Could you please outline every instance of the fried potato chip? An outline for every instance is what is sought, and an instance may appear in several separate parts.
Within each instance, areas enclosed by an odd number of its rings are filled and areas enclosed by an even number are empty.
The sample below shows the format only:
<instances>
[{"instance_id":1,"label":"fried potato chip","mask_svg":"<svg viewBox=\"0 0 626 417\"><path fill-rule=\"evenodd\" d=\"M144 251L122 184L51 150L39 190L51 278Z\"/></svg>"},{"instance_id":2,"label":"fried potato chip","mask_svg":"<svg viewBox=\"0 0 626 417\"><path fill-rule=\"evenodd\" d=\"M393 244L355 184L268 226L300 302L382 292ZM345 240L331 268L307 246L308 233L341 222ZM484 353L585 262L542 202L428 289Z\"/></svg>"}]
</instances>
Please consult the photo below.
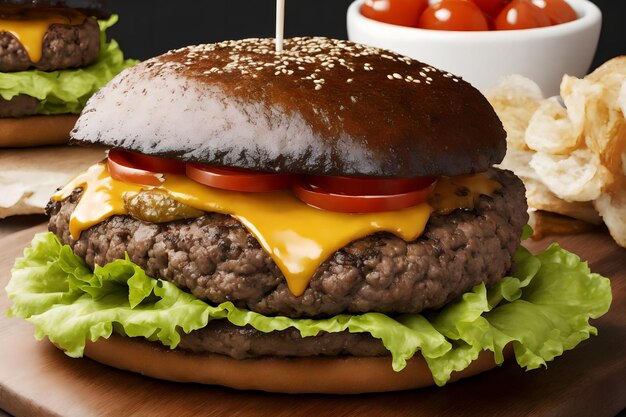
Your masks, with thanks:
<instances>
[{"instance_id":1,"label":"fried potato chip","mask_svg":"<svg viewBox=\"0 0 626 417\"><path fill-rule=\"evenodd\" d=\"M622 83L622 84L618 98L618 103L623 114L626 119L626 81ZM621 155L622 172L626 177L626 149L623 149Z\"/></svg>"},{"instance_id":2,"label":"fried potato chip","mask_svg":"<svg viewBox=\"0 0 626 417\"><path fill-rule=\"evenodd\" d=\"M525 179L524 183L526 187L526 194L529 206L537 210L542 210L556 213L587 222L591 224L598 225L602 223L602 219L594 207L592 202L570 202L562 200L553 193L540 181L531 179Z\"/></svg>"},{"instance_id":3,"label":"fried potato chip","mask_svg":"<svg viewBox=\"0 0 626 417\"><path fill-rule=\"evenodd\" d=\"M559 155L564 155L568 154L580 146L582 139L582 132L575 130L568 116L567 110L562 106L556 98L550 98L542 102L530 120L525 135L525 141L529 148L536 151Z\"/></svg>"},{"instance_id":4,"label":"fried potato chip","mask_svg":"<svg viewBox=\"0 0 626 417\"><path fill-rule=\"evenodd\" d=\"M617 99L612 103L607 102L607 96L602 99L597 101L593 101L588 104L587 111L588 115L585 122L585 141L588 148L600 155L603 165L615 174L619 174L623 173L622 164L622 155L626 148L626 121L617 101Z\"/></svg>"},{"instance_id":5,"label":"fried potato chip","mask_svg":"<svg viewBox=\"0 0 626 417\"><path fill-rule=\"evenodd\" d=\"M624 82L621 87L619 96L618 97L618 103L623 114L626 116L626 82Z\"/></svg>"},{"instance_id":6,"label":"fried potato chip","mask_svg":"<svg viewBox=\"0 0 626 417\"><path fill-rule=\"evenodd\" d=\"M526 195L529 207L533 209L550 211L588 222L597 225L602 223L602 220L594 208L591 202L570 202L562 200L549 190L549 188L542 182L537 173L529 164L535 152L513 149L509 149L504 159L498 167L514 171L516 175L522 179L526 188Z\"/></svg>"},{"instance_id":7,"label":"fried potato chip","mask_svg":"<svg viewBox=\"0 0 626 417\"><path fill-rule=\"evenodd\" d=\"M620 56L608 61L599 67L586 77L584 78L589 81L601 84L606 88L610 96L611 100L614 100L619 93L622 85L626 77L626 56Z\"/></svg>"},{"instance_id":8,"label":"fried potato chip","mask_svg":"<svg viewBox=\"0 0 626 417\"><path fill-rule=\"evenodd\" d=\"M486 92L486 96L498 114L502 122L507 133L507 140L509 147L521 150L528 149L525 142L525 132L528 122L534 113L543 97L541 90L537 84L533 81L520 75L510 75L499 80L493 88Z\"/></svg>"},{"instance_id":9,"label":"fried potato chip","mask_svg":"<svg viewBox=\"0 0 626 417\"><path fill-rule=\"evenodd\" d=\"M600 100L604 91L603 85L574 77L565 75L561 84L561 96L567 110L567 113L574 130L574 134L581 134L583 133L587 116L587 103L590 101L596 101Z\"/></svg>"},{"instance_id":10,"label":"fried potato chip","mask_svg":"<svg viewBox=\"0 0 626 417\"><path fill-rule=\"evenodd\" d=\"M587 149L579 149L574 151L569 155L553 155L541 152L534 154L529 164L536 172L540 180L547 186L550 191L560 198L572 202L583 202L597 199L609 184L613 183L613 175L601 163L599 155Z\"/></svg>"},{"instance_id":11,"label":"fried potato chip","mask_svg":"<svg viewBox=\"0 0 626 417\"><path fill-rule=\"evenodd\" d=\"M612 191L601 195L594 203L595 208L599 212L608 228L611 235L620 246L626 247L626 178L622 177Z\"/></svg>"},{"instance_id":12,"label":"fried potato chip","mask_svg":"<svg viewBox=\"0 0 626 417\"><path fill-rule=\"evenodd\" d=\"M563 99L567 107L568 115L575 129L581 129L584 133L586 146L591 150L599 154L603 163L613 174L622 174L625 169L622 156L626 149L626 121L620 99L622 87L626 81L626 57L618 57L604 64L591 74L583 79L577 79L573 77L564 77L561 87Z\"/></svg>"},{"instance_id":13,"label":"fried potato chip","mask_svg":"<svg viewBox=\"0 0 626 417\"><path fill-rule=\"evenodd\" d=\"M539 178L534 170L529 165L531 159L535 152L530 150L522 150L513 148L509 148L502 162L498 166L499 168L511 170L519 177L524 180L527 178L539 181Z\"/></svg>"}]
</instances>

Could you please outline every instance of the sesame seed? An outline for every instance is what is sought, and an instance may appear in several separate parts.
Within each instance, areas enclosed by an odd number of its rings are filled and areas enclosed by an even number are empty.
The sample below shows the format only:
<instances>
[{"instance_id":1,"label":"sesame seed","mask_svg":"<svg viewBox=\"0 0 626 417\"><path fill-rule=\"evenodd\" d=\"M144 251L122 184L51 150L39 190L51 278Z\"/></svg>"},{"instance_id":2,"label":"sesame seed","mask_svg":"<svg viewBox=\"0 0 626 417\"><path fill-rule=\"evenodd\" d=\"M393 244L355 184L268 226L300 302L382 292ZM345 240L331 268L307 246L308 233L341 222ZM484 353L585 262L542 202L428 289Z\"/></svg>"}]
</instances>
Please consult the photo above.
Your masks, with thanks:
<instances>
[{"instance_id":1,"label":"sesame seed","mask_svg":"<svg viewBox=\"0 0 626 417\"><path fill-rule=\"evenodd\" d=\"M372 71L381 60L387 60L417 67L420 75L426 83L434 80L425 74L438 71L432 67L423 65L407 57L384 50L347 41L322 38L298 37L285 40L283 53L276 53L273 39L249 39L237 41L225 41L215 44L194 46L168 52L169 56L178 55L174 59L163 62L154 62L155 66L177 69L181 64L192 69L198 62L203 61L202 69L197 72L205 75L231 73L250 78L263 78L265 69L269 68L266 74L272 73L276 76L291 76L297 71L302 71L302 76L293 79L297 82L317 80L313 87L319 89L324 83L320 77L328 71L350 73L349 77L344 78L348 84L354 82L360 73ZM386 76L390 81L395 79L418 83L412 75L402 75L397 72ZM214 63L214 67L207 70L207 63ZM441 72L447 78L452 78L452 74Z\"/></svg>"}]
</instances>

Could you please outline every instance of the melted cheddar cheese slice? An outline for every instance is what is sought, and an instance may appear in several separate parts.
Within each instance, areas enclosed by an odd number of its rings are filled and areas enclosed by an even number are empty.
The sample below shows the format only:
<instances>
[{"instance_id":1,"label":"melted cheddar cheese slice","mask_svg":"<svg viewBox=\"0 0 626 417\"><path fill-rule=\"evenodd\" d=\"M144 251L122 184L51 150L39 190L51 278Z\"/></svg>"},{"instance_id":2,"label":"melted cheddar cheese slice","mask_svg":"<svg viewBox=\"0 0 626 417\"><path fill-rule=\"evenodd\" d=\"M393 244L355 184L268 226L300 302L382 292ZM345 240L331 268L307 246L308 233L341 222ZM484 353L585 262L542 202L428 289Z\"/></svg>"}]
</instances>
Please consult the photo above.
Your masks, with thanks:
<instances>
[{"instance_id":1,"label":"melted cheddar cheese slice","mask_svg":"<svg viewBox=\"0 0 626 417\"><path fill-rule=\"evenodd\" d=\"M7 32L13 35L22 45L33 63L38 63L42 56L43 42L45 34L53 24L75 25L79 25L83 23L85 16L72 10L62 11L46 11L34 9L18 14L12 14L0 15L0 32Z\"/></svg>"},{"instance_id":2,"label":"melted cheddar cheese slice","mask_svg":"<svg viewBox=\"0 0 626 417\"><path fill-rule=\"evenodd\" d=\"M284 275L291 292L298 297L304 292L317 268L336 251L351 242L376 232L389 232L407 241L414 240L422 234L433 208L425 203L403 210L390 212L359 214L338 213L313 208L300 201L289 191L266 193L244 193L228 191L205 186L195 182L184 176L169 174L164 174L162 186L152 187L118 181L110 177L105 163L98 163L79 175L53 197L57 202L65 199L77 188L83 188L83 194L70 219L70 232L73 239L78 239L82 231L101 222L111 216L127 214L123 196L128 193L137 193L149 189L160 190L175 200L199 210L230 215L240 221L272 258ZM486 191L492 192L500 186L486 178L473 180ZM487 182L494 183L485 188Z\"/></svg>"}]
</instances>

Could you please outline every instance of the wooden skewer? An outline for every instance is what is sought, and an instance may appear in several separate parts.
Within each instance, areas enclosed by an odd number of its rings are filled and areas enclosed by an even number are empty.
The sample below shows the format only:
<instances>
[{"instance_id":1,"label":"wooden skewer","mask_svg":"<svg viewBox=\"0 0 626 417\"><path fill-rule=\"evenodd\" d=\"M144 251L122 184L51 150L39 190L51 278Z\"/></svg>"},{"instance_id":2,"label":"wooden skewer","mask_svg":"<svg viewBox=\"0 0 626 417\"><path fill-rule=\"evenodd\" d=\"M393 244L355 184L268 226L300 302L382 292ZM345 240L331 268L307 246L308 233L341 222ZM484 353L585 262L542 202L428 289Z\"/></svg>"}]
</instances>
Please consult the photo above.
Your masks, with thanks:
<instances>
[{"instance_id":1,"label":"wooden skewer","mask_svg":"<svg viewBox=\"0 0 626 417\"><path fill-rule=\"evenodd\" d=\"M277 0L276 23L276 52L283 52L284 36L284 26L285 0Z\"/></svg>"}]
</instances>

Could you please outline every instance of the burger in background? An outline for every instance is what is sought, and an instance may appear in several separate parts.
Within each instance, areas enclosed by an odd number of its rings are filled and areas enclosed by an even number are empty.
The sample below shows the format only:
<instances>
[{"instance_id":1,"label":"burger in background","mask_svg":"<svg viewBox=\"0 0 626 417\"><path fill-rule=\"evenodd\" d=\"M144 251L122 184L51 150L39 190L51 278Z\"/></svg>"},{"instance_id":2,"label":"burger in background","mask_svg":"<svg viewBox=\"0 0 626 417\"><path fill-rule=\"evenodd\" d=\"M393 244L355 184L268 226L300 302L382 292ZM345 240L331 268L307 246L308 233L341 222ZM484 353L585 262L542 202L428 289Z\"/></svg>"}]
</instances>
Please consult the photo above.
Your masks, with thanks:
<instances>
[{"instance_id":1,"label":"burger in background","mask_svg":"<svg viewBox=\"0 0 626 417\"><path fill-rule=\"evenodd\" d=\"M56 0L6 0L0 6L0 147L18 147L67 143L69 133L89 97L121 71L136 62L125 59L115 40L107 41L105 31L117 21L117 17L110 14L106 0L78 0L74 1Z\"/></svg>"},{"instance_id":2,"label":"burger in background","mask_svg":"<svg viewBox=\"0 0 626 417\"><path fill-rule=\"evenodd\" d=\"M115 40L107 41L105 31L117 22L117 16L111 16L107 0L7 0L0 3L0 149L12 147L21 149L3 149L0 156L0 218L17 215L44 213L47 197L61 184L102 157L102 151L95 149L71 149L59 146L23 149L27 147L67 144L69 134L89 97L121 71L134 64L134 60L125 60Z\"/></svg>"},{"instance_id":3,"label":"burger in background","mask_svg":"<svg viewBox=\"0 0 626 417\"><path fill-rule=\"evenodd\" d=\"M325 38L286 39L283 52L276 53L273 39L249 39L180 49L131 67L92 97L72 133L74 143L113 147L106 160L89 168L56 194L49 205L49 233L38 235L14 268L7 291L12 302L11 314L33 322L38 339L46 337L73 358L85 355L106 364L163 379L283 392L360 393L414 388L470 376L500 364L511 350L522 368L537 369L597 331L587 322L607 312L611 298L609 280L591 272L576 256L556 246L534 256L519 245L528 216L522 182L512 173L492 167L505 157L505 132L492 107L476 89L452 74L386 50Z\"/></svg>"}]
</instances>

